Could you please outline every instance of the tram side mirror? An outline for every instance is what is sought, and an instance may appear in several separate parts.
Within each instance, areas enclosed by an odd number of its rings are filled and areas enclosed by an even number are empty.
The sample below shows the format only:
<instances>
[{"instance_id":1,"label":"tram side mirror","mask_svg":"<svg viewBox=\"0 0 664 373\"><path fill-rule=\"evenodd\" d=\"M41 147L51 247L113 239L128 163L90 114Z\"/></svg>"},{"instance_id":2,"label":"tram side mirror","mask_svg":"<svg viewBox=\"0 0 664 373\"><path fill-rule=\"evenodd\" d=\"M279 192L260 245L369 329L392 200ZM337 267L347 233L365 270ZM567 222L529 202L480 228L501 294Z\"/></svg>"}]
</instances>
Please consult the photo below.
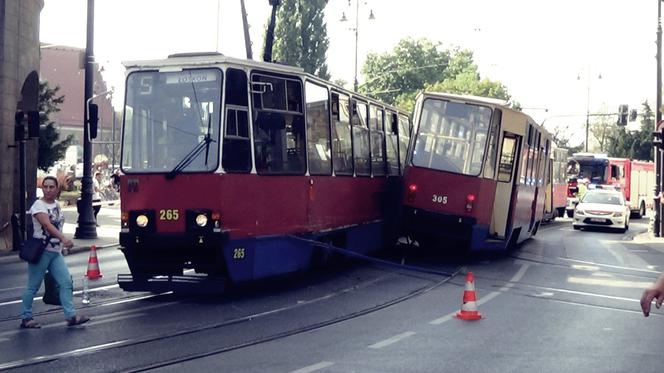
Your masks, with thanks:
<instances>
[{"instance_id":1,"label":"tram side mirror","mask_svg":"<svg viewBox=\"0 0 664 373\"><path fill-rule=\"evenodd\" d=\"M98 109L98 105L96 104L90 104L88 109L89 121L89 135L91 139L95 139L97 137L98 127L99 116Z\"/></svg>"}]
</instances>

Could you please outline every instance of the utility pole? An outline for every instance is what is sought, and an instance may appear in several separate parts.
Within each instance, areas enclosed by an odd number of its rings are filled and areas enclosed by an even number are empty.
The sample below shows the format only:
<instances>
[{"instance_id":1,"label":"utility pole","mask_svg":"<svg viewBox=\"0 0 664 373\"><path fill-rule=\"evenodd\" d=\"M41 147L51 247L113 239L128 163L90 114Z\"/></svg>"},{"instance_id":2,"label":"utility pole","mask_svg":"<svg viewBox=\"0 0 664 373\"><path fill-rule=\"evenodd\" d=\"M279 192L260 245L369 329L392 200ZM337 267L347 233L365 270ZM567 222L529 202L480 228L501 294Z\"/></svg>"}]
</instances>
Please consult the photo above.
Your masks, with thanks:
<instances>
[{"instance_id":1,"label":"utility pole","mask_svg":"<svg viewBox=\"0 0 664 373\"><path fill-rule=\"evenodd\" d=\"M656 112L655 131L659 131L658 125L662 118L661 108L662 104L662 71L661 67L662 61L662 36L661 13L661 0L657 0L658 4L657 39L657 52L656 57L657 61L656 96ZM656 176L655 195L659 195L662 184L662 164L663 166L662 152L659 147L654 147L654 156ZM662 206L657 198L654 202L654 210L655 214L654 219L653 233L655 237L660 237L664 229L662 229Z\"/></svg>"},{"instance_id":2,"label":"utility pole","mask_svg":"<svg viewBox=\"0 0 664 373\"><path fill-rule=\"evenodd\" d=\"M240 0L242 16L243 26L245 45L247 59L253 59L251 43L249 31L249 25L247 19L247 15L245 5L245 0Z\"/></svg>"},{"instance_id":3,"label":"utility pole","mask_svg":"<svg viewBox=\"0 0 664 373\"><path fill-rule=\"evenodd\" d=\"M84 101L84 112L83 123L84 131L83 164L83 172L81 198L77 204L79 214L78 219L75 237L81 239L92 239L97 238L96 223L93 212L92 207L93 181L92 183L92 145L90 135L90 125L88 122L89 115L88 110L88 104L93 94L93 84L95 63L94 62L93 44L94 32L94 0L88 0L87 4L87 36L85 56L86 63L85 68Z\"/></svg>"}]
</instances>

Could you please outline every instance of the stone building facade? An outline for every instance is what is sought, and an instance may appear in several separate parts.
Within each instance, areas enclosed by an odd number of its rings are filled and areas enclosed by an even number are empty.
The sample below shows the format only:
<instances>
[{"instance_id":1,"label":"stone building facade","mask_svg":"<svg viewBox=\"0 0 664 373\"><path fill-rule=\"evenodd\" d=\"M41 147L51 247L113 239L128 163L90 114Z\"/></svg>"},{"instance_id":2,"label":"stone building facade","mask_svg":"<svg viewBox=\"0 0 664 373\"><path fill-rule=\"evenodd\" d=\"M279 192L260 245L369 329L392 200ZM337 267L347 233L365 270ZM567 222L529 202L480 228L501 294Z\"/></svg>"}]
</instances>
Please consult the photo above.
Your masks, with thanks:
<instances>
[{"instance_id":1,"label":"stone building facade","mask_svg":"<svg viewBox=\"0 0 664 373\"><path fill-rule=\"evenodd\" d=\"M10 220L13 213L19 213L20 207L19 184L19 148L15 138L15 114L19 111L36 111L38 106L39 71L40 61L39 36L40 13L44 4L44 0L0 0L0 251L10 250L15 246ZM35 199L37 154L38 145L36 139L26 141L26 177L27 201Z\"/></svg>"}]
</instances>

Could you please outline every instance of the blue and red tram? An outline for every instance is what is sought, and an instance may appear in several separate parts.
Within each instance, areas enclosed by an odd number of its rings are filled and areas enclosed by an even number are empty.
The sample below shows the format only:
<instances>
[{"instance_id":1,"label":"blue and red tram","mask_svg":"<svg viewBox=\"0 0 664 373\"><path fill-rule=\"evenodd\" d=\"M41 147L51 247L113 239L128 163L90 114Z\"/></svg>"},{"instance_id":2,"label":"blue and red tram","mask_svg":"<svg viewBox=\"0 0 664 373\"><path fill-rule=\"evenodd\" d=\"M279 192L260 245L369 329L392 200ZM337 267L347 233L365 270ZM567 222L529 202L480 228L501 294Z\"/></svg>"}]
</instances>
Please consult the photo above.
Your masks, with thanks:
<instances>
[{"instance_id":1,"label":"blue and red tram","mask_svg":"<svg viewBox=\"0 0 664 373\"><path fill-rule=\"evenodd\" d=\"M186 268L235 282L249 281L306 269L326 255L310 241L319 241L363 253L380 249L396 230L396 222L389 219L398 209L398 190L410 132L410 117L405 113L312 76L295 67L231 58L217 54L175 55L165 60L128 62L122 147L122 211L120 243L132 275L123 277L121 284L126 290L143 290L150 287L149 278L160 275L181 275Z\"/></svg>"},{"instance_id":2,"label":"blue and red tram","mask_svg":"<svg viewBox=\"0 0 664 373\"><path fill-rule=\"evenodd\" d=\"M502 100L438 93L423 93L418 96L415 108L412 146L406 161L402 207L404 231L422 245L444 250L446 244L453 242L471 250L501 250L535 235L543 217L545 194L544 174L552 145L551 136L527 115L508 106Z\"/></svg>"}]
</instances>

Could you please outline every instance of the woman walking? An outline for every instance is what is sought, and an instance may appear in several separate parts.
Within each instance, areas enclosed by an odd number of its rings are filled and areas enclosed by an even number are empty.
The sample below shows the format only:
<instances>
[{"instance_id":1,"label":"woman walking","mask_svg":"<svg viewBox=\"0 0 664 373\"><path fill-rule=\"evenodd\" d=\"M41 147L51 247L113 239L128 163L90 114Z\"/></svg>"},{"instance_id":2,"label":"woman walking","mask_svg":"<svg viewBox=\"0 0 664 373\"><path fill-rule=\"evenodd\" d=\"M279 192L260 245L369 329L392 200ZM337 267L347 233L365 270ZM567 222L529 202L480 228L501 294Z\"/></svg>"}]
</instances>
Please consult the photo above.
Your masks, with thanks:
<instances>
[{"instance_id":1,"label":"woman walking","mask_svg":"<svg viewBox=\"0 0 664 373\"><path fill-rule=\"evenodd\" d=\"M34 231L33 237L46 241L47 245L39 261L34 264L28 262L28 283L22 298L21 328L41 328L40 324L33 319L32 308L33 298L41 286L46 270L50 271L60 288L59 294L66 320L68 326L80 325L90 320L87 316L77 315L73 303L73 285L69 271L62 255L63 246L68 249L73 246L73 241L65 236L62 232L64 224L64 217L59 204L56 200L59 190L57 178L47 175L42 182L42 187L44 196L34 202L29 211L32 216Z\"/></svg>"}]
</instances>

